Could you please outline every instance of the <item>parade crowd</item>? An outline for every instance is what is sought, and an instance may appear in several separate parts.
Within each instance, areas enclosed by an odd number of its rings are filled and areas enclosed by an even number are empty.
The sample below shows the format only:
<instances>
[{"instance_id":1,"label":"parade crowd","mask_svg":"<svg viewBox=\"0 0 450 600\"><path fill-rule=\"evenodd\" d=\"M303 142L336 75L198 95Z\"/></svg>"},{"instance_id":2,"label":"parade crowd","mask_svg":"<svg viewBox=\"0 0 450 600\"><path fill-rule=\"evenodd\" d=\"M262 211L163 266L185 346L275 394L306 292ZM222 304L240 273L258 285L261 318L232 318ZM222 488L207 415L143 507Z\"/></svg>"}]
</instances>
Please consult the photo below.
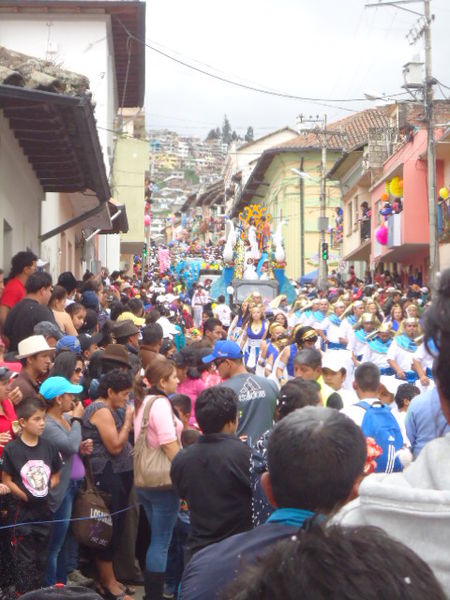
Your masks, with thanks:
<instances>
[{"instance_id":1,"label":"parade crowd","mask_svg":"<svg viewBox=\"0 0 450 600\"><path fill-rule=\"evenodd\" d=\"M17 253L0 274L0 599L38 598L36 590L58 584L92 589L91 599L132 600L136 585L144 585L146 600L178 598L183 600L372 599L442 599L450 596L450 556L446 550L450 526L450 302L450 269L441 273L436 289L423 286L419 275L402 278L385 270L358 280L352 267L343 277L332 274L327 291L295 282L297 297L291 304L283 294L268 302L259 292L258 284L240 306L228 306L224 296L210 298L211 279L186 283L171 265L164 268L152 257L147 271L85 273L81 281L65 271L54 282L31 251Z\"/></svg>"}]
</instances>

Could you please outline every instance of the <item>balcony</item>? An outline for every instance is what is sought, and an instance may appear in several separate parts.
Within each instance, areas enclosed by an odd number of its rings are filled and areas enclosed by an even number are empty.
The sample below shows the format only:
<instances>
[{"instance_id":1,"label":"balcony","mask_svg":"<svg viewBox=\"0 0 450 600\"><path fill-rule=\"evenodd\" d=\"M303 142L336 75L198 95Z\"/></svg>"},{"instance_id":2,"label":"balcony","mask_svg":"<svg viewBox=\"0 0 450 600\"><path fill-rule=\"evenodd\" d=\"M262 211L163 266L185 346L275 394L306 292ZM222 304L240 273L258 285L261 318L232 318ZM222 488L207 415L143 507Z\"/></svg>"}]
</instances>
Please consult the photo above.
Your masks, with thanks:
<instances>
[{"instance_id":1,"label":"balcony","mask_svg":"<svg viewBox=\"0 0 450 600\"><path fill-rule=\"evenodd\" d=\"M390 215L387 220L388 234L388 240L387 247L392 248L397 247L402 245L402 221L403 213Z\"/></svg>"},{"instance_id":2,"label":"balcony","mask_svg":"<svg viewBox=\"0 0 450 600\"><path fill-rule=\"evenodd\" d=\"M344 260L357 261L364 261L368 262L370 260L371 238L371 218L367 220L359 222L359 227L355 226L356 228L351 235L344 238Z\"/></svg>"}]
</instances>

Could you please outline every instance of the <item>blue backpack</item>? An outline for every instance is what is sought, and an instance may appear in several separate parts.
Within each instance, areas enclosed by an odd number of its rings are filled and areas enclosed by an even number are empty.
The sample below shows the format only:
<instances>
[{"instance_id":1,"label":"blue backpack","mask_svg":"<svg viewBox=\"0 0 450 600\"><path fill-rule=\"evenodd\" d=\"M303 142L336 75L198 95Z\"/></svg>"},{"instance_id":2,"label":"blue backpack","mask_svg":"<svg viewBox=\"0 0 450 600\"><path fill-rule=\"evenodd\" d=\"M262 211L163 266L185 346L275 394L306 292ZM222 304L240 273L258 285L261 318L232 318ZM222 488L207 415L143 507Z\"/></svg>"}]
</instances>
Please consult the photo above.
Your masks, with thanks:
<instances>
[{"instance_id":1,"label":"blue backpack","mask_svg":"<svg viewBox=\"0 0 450 600\"><path fill-rule=\"evenodd\" d=\"M395 456L397 451L404 447L403 437L400 428L395 418L388 407L377 402L373 406L363 400L356 405L366 410L361 426L361 428L365 436L374 438L376 442L382 450L381 456L376 459L377 466L375 472L389 473L404 470L399 458Z\"/></svg>"}]
</instances>

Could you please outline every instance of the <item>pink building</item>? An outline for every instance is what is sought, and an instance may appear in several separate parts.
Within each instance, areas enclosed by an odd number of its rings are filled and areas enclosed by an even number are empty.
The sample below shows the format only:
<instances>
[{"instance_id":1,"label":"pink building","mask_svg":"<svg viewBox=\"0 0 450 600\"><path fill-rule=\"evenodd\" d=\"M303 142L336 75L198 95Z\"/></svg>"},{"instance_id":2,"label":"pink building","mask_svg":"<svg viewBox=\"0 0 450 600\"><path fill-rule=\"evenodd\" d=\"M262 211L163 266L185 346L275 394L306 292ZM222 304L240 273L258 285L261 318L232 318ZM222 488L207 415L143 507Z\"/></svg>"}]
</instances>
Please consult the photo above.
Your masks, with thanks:
<instances>
[{"instance_id":1,"label":"pink building","mask_svg":"<svg viewBox=\"0 0 450 600\"><path fill-rule=\"evenodd\" d=\"M382 264L385 269L394 270L405 275L422 273L425 280L427 274L429 257L429 232L426 149L427 141L427 130L419 129L412 134L410 140L389 158L384 165L382 177L378 179L370 189L372 210L371 260L372 268ZM387 245L382 245L376 240L375 231L384 219L380 213L384 203L381 197L386 191L386 183L397 176L403 180L403 196L401 200L403 208L401 212L387 217L388 237ZM444 167L442 159L436 161L437 182L437 190L444 185ZM442 131L436 131L436 138L440 137ZM394 198L390 195L389 202L394 203Z\"/></svg>"}]
</instances>

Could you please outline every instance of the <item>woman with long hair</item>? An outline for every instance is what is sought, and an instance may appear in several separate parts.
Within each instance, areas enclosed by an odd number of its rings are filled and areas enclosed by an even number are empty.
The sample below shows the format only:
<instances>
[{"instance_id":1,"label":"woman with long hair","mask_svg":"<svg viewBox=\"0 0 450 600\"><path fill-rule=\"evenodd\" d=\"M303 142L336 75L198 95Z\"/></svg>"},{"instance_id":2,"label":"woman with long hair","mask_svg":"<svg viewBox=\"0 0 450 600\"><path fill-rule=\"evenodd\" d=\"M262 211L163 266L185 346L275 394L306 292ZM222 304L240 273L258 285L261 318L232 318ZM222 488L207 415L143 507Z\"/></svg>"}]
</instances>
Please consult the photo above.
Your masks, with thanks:
<instances>
[{"instance_id":1,"label":"woman with long hair","mask_svg":"<svg viewBox=\"0 0 450 600\"><path fill-rule=\"evenodd\" d=\"M177 371L174 363L164 357L157 357L151 362L146 371L145 376L151 387L147 396L142 399L142 395L135 398L134 436L136 441L140 433L146 406L149 401L153 402L150 410L146 438L147 444L153 448L160 447L171 462L181 447L181 434L183 427L181 421L175 416L169 396L176 392L178 383ZM153 600L162 600L168 550L172 534L176 521L179 508L179 498L173 489L160 490L145 488L137 488L138 497L144 509L151 528L151 542L147 550L144 580L146 598Z\"/></svg>"},{"instance_id":2,"label":"woman with long hair","mask_svg":"<svg viewBox=\"0 0 450 600\"><path fill-rule=\"evenodd\" d=\"M237 342L240 338L250 316L249 307L249 298L246 298L242 303L238 310L237 314L232 321L228 330L228 339Z\"/></svg>"},{"instance_id":3,"label":"woman with long hair","mask_svg":"<svg viewBox=\"0 0 450 600\"><path fill-rule=\"evenodd\" d=\"M398 304L394 304L391 309L389 315L386 319L386 321L392 324L392 331L397 332L400 326L401 322L403 318L403 308Z\"/></svg>"},{"instance_id":4,"label":"woman with long hair","mask_svg":"<svg viewBox=\"0 0 450 600\"><path fill-rule=\"evenodd\" d=\"M83 361L81 355L68 351L63 351L58 354L48 377L60 376L67 379L74 384L79 384L83 374Z\"/></svg>"}]
</instances>

